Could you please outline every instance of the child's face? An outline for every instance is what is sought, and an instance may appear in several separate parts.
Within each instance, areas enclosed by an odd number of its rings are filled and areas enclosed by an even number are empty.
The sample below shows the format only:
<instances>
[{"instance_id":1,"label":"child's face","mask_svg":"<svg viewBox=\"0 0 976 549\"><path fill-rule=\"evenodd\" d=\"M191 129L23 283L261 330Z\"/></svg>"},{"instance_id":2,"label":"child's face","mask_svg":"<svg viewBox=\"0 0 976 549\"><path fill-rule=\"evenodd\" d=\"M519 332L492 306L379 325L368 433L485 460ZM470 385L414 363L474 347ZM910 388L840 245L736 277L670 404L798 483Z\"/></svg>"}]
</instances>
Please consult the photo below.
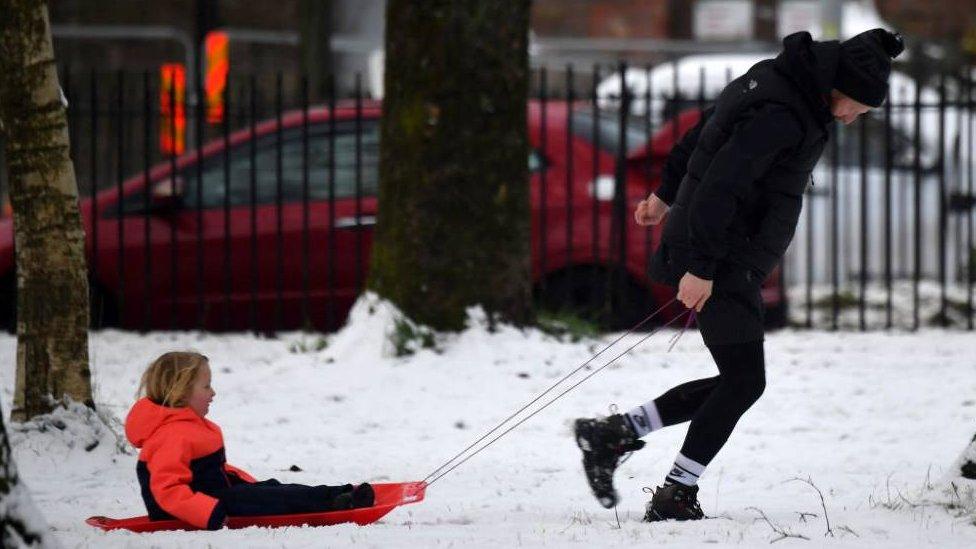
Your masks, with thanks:
<instances>
[{"instance_id":1,"label":"child's face","mask_svg":"<svg viewBox=\"0 0 976 549\"><path fill-rule=\"evenodd\" d=\"M193 382L190 394L188 398L187 406L201 417L205 417L209 410L210 403L215 395L215 391L211 388L211 372L208 365L204 364L197 374Z\"/></svg>"}]
</instances>

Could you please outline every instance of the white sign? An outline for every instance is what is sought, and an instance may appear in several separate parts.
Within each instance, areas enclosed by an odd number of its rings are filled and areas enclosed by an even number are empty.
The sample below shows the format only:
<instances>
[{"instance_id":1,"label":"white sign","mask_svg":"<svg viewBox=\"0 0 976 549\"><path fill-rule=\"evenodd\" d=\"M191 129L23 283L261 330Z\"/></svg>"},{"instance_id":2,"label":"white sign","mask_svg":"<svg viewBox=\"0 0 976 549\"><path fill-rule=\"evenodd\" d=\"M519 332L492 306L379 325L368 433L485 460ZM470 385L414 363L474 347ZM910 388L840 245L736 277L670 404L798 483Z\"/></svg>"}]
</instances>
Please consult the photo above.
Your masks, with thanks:
<instances>
[{"instance_id":1,"label":"white sign","mask_svg":"<svg viewBox=\"0 0 976 549\"><path fill-rule=\"evenodd\" d=\"M695 5L693 25L693 32L696 39L709 40L729 40L752 39L754 35L754 3L750 0L698 0Z\"/></svg>"},{"instance_id":2,"label":"white sign","mask_svg":"<svg viewBox=\"0 0 976 549\"><path fill-rule=\"evenodd\" d=\"M798 31L809 31L815 41L822 38L821 15L820 1L814 0L784 0L779 3L777 14L777 35L781 38Z\"/></svg>"}]
</instances>

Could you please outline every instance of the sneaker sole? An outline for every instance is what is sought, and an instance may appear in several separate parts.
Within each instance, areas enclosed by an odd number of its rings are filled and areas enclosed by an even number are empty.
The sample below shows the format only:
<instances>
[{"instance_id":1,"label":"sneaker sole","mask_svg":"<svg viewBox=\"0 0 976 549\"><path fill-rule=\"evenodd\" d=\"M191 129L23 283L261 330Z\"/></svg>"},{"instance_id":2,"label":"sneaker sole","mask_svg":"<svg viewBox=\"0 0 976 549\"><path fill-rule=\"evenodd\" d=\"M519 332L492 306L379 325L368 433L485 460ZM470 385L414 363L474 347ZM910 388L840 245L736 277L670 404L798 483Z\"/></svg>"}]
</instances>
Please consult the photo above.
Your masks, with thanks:
<instances>
[{"instance_id":1,"label":"sneaker sole","mask_svg":"<svg viewBox=\"0 0 976 549\"><path fill-rule=\"evenodd\" d=\"M585 453L593 451L589 442L583 437L591 432L589 421L584 419L577 419L574 424L574 434L577 446ZM608 509L614 507L619 501L619 496L614 488L613 494L609 495L604 495L597 493L590 482L590 477L586 470L585 457L584 455L583 469L584 475L587 479L587 483L598 502L601 506Z\"/></svg>"}]
</instances>

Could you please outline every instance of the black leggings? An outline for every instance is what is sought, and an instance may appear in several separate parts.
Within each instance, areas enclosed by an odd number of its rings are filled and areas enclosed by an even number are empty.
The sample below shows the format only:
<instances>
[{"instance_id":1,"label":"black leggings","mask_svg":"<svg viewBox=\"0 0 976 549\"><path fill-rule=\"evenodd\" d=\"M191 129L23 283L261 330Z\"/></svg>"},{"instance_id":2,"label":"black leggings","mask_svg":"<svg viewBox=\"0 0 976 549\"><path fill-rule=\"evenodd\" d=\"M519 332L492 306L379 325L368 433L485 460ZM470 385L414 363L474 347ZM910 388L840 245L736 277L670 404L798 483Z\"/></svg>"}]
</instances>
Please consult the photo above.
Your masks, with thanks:
<instances>
[{"instance_id":1,"label":"black leggings","mask_svg":"<svg viewBox=\"0 0 976 549\"><path fill-rule=\"evenodd\" d=\"M246 516L309 513L336 510L335 498L340 494L354 490L352 484L336 486L309 486L297 484L283 484L274 479L259 482L235 484L210 495L218 498L223 504L228 516Z\"/></svg>"},{"instance_id":2,"label":"black leggings","mask_svg":"<svg viewBox=\"0 0 976 549\"><path fill-rule=\"evenodd\" d=\"M718 367L719 376L692 381L673 388L654 400L663 425L667 426L691 421L681 452L683 455L703 465L708 465L724 445L741 416L761 395L765 388L763 340L723 345L713 345L708 347Z\"/></svg>"}]
</instances>

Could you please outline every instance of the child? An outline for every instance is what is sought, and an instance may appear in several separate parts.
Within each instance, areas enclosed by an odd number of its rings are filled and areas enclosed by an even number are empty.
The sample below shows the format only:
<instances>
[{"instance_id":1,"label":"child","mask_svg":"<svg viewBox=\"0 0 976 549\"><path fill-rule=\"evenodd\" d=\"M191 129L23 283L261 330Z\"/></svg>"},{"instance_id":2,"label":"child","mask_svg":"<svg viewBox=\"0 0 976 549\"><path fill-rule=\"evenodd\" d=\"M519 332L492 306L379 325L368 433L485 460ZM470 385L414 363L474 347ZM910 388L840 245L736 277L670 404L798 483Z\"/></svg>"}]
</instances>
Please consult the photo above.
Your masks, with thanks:
<instances>
[{"instance_id":1,"label":"child","mask_svg":"<svg viewBox=\"0 0 976 549\"><path fill-rule=\"evenodd\" d=\"M310 486L280 483L276 480L256 481L250 474L227 463L220 427L205 418L215 393L211 386L211 374L207 357L194 352L168 352L156 359L142 375L139 392L140 398L129 412L125 424L127 439L140 450L137 467L142 496L151 520L180 519L199 528L219 529L227 522L225 517L305 513L368 507L374 504L373 488L368 484L333 486Z\"/></svg>"}]
</instances>

